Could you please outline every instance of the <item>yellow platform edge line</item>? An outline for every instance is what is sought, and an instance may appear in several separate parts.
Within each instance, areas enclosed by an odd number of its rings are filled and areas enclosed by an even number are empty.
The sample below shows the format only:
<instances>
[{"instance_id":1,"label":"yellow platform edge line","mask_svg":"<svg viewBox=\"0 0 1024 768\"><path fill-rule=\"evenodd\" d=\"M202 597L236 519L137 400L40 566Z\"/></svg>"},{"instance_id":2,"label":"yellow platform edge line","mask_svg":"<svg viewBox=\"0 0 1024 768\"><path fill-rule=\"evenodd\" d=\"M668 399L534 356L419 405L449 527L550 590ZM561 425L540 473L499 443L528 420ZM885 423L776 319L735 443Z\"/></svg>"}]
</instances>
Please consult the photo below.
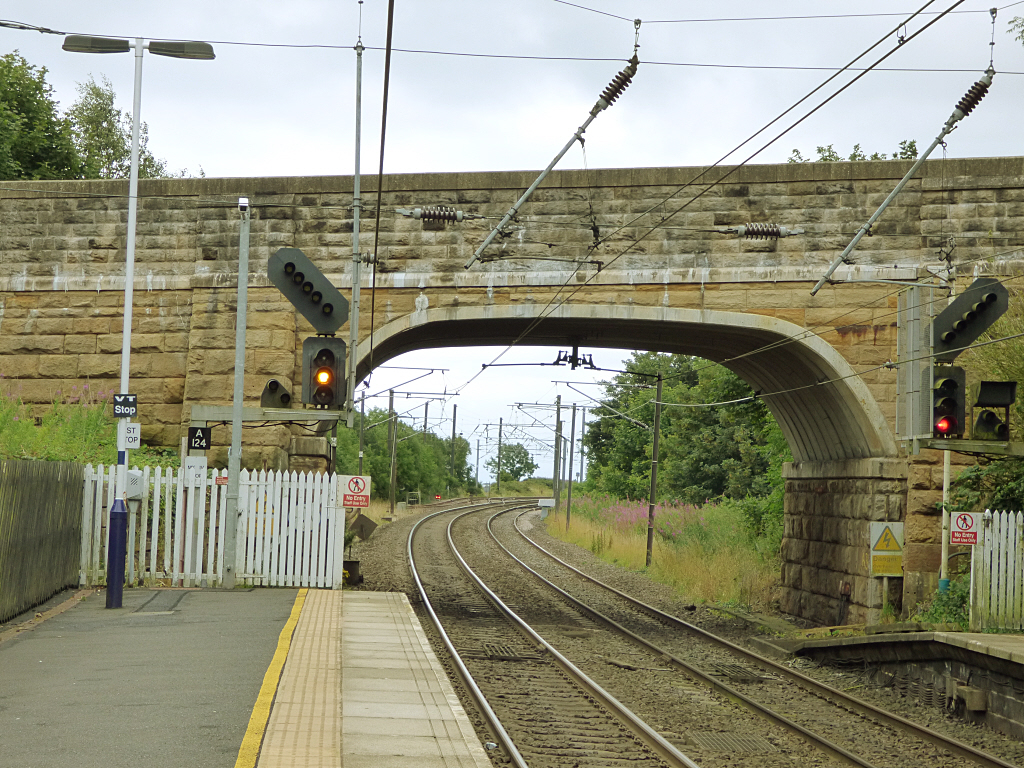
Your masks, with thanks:
<instances>
[{"instance_id":1,"label":"yellow platform edge line","mask_svg":"<svg viewBox=\"0 0 1024 768\"><path fill-rule=\"evenodd\" d=\"M255 768L259 755L273 703L290 647L293 635L308 591L306 587L298 591L289 617L280 633L277 648L266 672L235 762L235 768Z\"/></svg>"}]
</instances>

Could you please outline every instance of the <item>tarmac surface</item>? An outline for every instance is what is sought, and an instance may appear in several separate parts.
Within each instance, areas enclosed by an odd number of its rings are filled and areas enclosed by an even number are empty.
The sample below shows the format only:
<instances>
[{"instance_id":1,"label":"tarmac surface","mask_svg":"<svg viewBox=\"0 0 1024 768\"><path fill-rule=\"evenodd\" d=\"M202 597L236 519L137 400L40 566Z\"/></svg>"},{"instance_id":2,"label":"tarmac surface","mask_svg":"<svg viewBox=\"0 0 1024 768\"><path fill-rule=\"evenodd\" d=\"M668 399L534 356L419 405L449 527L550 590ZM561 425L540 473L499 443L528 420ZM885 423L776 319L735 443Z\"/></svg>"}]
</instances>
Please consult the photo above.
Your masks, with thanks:
<instances>
[{"instance_id":1,"label":"tarmac surface","mask_svg":"<svg viewBox=\"0 0 1024 768\"><path fill-rule=\"evenodd\" d=\"M122 609L106 609L102 590L85 598L78 605L0 643L0 764L22 768L116 768L120 766L233 768L262 683L296 599L297 589L232 590L125 589Z\"/></svg>"}]
</instances>

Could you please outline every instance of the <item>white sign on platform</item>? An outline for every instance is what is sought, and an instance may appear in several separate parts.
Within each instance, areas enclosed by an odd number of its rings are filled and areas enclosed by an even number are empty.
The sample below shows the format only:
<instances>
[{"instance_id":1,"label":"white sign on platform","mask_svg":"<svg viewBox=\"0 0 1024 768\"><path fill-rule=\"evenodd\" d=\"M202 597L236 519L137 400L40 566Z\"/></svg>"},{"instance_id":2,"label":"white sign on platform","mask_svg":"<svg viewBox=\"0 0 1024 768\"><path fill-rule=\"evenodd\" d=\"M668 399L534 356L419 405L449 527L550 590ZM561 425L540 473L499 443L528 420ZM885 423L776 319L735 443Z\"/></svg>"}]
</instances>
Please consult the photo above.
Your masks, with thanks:
<instances>
[{"instance_id":1,"label":"white sign on platform","mask_svg":"<svg viewBox=\"0 0 1024 768\"><path fill-rule=\"evenodd\" d=\"M981 515L973 513L951 513L950 538L950 544L957 545L976 545L978 541L978 534Z\"/></svg>"},{"instance_id":2,"label":"white sign on platform","mask_svg":"<svg viewBox=\"0 0 1024 768\"><path fill-rule=\"evenodd\" d=\"M340 476L340 486L343 497L341 507L352 508L365 508L369 507L371 487L371 476Z\"/></svg>"},{"instance_id":3,"label":"white sign on platform","mask_svg":"<svg viewBox=\"0 0 1024 768\"><path fill-rule=\"evenodd\" d=\"M126 425L126 448L130 450L138 450L141 446L141 426L139 423L129 422Z\"/></svg>"},{"instance_id":4,"label":"white sign on platform","mask_svg":"<svg viewBox=\"0 0 1024 768\"><path fill-rule=\"evenodd\" d=\"M208 464L207 457L193 457L185 457L184 464L186 483L187 487L198 487L200 486L207 471Z\"/></svg>"}]
</instances>

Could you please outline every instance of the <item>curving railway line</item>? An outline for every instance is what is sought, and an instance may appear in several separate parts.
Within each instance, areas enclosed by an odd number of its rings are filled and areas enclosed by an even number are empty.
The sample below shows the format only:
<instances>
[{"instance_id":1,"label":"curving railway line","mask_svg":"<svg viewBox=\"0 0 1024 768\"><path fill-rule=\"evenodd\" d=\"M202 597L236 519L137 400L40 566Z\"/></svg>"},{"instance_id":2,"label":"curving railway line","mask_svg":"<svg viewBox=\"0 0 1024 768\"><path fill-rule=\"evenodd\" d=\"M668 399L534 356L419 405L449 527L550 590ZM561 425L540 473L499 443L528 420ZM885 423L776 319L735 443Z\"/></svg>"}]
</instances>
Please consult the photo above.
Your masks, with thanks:
<instances>
[{"instance_id":1,"label":"curving railway line","mask_svg":"<svg viewBox=\"0 0 1024 768\"><path fill-rule=\"evenodd\" d=\"M603 585L537 546L521 529L522 516L536 507L515 501L460 506L421 519L410 532L406 551L421 600L450 656L447 661L472 698L497 764L551 768L583 766L820 766L847 765L901 768L908 765L1009 767L1009 763L876 708Z\"/></svg>"}]
</instances>

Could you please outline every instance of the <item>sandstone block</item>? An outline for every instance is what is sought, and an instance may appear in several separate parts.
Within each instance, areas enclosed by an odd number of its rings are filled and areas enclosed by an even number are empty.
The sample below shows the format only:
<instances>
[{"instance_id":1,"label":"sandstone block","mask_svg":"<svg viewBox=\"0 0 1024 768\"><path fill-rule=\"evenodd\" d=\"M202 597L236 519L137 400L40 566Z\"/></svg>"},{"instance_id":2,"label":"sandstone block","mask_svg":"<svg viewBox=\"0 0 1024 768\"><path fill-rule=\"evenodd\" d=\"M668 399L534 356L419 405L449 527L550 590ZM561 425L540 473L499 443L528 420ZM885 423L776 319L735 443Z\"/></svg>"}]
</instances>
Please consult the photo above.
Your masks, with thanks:
<instances>
[{"instance_id":1,"label":"sandstone block","mask_svg":"<svg viewBox=\"0 0 1024 768\"><path fill-rule=\"evenodd\" d=\"M935 516L911 515L906 520L904 524L904 539L906 543L941 544L942 535L941 526L941 517Z\"/></svg>"},{"instance_id":2,"label":"sandstone block","mask_svg":"<svg viewBox=\"0 0 1024 768\"><path fill-rule=\"evenodd\" d=\"M0 338L0 355L17 355L60 354L63 349L64 336L56 335L5 335Z\"/></svg>"},{"instance_id":3,"label":"sandstone block","mask_svg":"<svg viewBox=\"0 0 1024 768\"><path fill-rule=\"evenodd\" d=\"M938 573L941 560L941 545L926 543L905 543L903 558L904 573L921 572Z\"/></svg>"},{"instance_id":4,"label":"sandstone block","mask_svg":"<svg viewBox=\"0 0 1024 768\"><path fill-rule=\"evenodd\" d=\"M83 354L78 357L78 377L99 378L119 376L120 372L120 361L118 355L106 354Z\"/></svg>"},{"instance_id":5,"label":"sandstone block","mask_svg":"<svg viewBox=\"0 0 1024 768\"><path fill-rule=\"evenodd\" d=\"M69 335L65 337L63 355L86 354L92 354L96 353L97 347L97 340L95 335Z\"/></svg>"}]
</instances>

